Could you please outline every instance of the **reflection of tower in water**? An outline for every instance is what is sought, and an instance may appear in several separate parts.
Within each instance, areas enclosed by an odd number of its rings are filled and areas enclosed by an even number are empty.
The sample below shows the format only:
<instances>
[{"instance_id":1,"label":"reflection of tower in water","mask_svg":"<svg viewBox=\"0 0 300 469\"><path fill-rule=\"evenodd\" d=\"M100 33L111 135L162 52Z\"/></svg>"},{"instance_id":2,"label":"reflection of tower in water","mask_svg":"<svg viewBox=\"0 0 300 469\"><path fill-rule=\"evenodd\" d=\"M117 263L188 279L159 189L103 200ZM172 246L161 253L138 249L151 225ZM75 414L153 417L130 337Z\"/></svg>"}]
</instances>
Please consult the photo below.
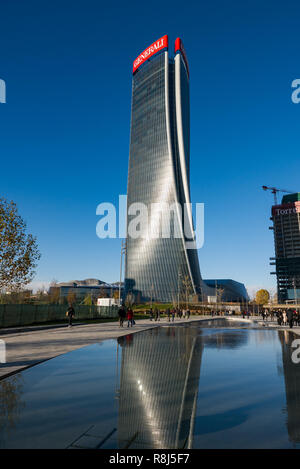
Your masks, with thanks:
<instances>
[{"instance_id":1,"label":"reflection of tower in water","mask_svg":"<svg viewBox=\"0 0 300 469\"><path fill-rule=\"evenodd\" d=\"M132 440L131 448L190 448L192 444L193 424L196 409L202 351L202 341L196 330L184 327L170 328L155 328L146 334L136 334L129 336L131 340L127 341L126 337L119 339L122 346L122 357L120 383L119 414L118 434L120 445L123 440Z\"/></svg>"},{"instance_id":2,"label":"reflection of tower in water","mask_svg":"<svg viewBox=\"0 0 300 469\"><path fill-rule=\"evenodd\" d=\"M291 349L291 343L295 338L294 334L287 331L278 331L280 341L282 348L282 356L285 385L287 409L287 427L290 440L295 443L300 443L300 363L297 364L292 362L292 353L295 349Z\"/></svg>"}]
</instances>

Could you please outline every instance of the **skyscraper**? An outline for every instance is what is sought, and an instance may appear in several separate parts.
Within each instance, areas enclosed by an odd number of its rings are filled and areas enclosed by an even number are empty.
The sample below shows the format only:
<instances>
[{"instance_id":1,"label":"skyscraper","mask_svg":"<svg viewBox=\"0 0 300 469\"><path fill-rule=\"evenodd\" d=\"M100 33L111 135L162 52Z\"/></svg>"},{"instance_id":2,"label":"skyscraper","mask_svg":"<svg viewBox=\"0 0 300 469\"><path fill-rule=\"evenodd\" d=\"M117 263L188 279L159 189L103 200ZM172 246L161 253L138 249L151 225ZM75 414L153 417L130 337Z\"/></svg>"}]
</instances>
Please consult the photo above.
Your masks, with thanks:
<instances>
[{"instance_id":1,"label":"skyscraper","mask_svg":"<svg viewBox=\"0 0 300 469\"><path fill-rule=\"evenodd\" d=\"M171 301L178 297L179 292L189 284L190 293L199 294L206 288L202 281L196 247L189 248L194 241L192 215L190 205L190 188L189 184L190 158L189 68L182 42L178 37L175 42L175 56L170 58L168 48L168 37L166 34L142 52L133 63L130 151L129 161L128 184L127 249L125 267L125 293L132 292L144 299ZM131 236L130 227L137 215L136 204L142 204L147 207L152 228L158 229L159 236L150 236L142 221L137 228L140 230L139 236ZM160 222L170 221L170 236L162 235Z\"/></svg>"},{"instance_id":2,"label":"skyscraper","mask_svg":"<svg viewBox=\"0 0 300 469\"><path fill-rule=\"evenodd\" d=\"M275 258L271 258L271 264L276 266L277 284L278 299L280 303L287 300L299 302L300 296L300 193L296 193L283 196L281 204L272 206L272 217L274 234L275 252Z\"/></svg>"}]
</instances>

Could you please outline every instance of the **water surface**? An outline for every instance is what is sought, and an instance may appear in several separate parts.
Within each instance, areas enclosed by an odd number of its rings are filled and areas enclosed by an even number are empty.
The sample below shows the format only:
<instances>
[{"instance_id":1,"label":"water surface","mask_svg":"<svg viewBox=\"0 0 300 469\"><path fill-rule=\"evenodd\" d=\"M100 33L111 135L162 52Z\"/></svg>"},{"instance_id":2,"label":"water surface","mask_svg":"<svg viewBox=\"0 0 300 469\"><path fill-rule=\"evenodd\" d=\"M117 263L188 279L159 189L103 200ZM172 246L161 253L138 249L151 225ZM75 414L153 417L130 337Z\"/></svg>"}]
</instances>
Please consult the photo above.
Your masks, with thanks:
<instances>
[{"instance_id":1,"label":"water surface","mask_svg":"<svg viewBox=\"0 0 300 469\"><path fill-rule=\"evenodd\" d=\"M220 319L201 323L195 323L157 328L88 346L60 356L0 381L0 447L5 448L210 448L298 448L300 443L300 364L296 365L291 360L293 334L274 330L257 330L236 322Z\"/></svg>"}]
</instances>

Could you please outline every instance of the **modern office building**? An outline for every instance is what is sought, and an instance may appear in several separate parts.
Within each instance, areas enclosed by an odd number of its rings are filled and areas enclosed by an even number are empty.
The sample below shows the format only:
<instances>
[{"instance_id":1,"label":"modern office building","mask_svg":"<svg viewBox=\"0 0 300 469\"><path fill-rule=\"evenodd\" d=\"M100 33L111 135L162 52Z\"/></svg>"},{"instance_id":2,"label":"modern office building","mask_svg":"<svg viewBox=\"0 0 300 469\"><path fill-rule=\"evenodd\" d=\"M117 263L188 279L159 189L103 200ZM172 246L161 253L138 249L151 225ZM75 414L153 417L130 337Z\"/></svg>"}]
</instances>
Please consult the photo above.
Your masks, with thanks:
<instances>
[{"instance_id":1,"label":"modern office building","mask_svg":"<svg viewBox=\"0 0 300 469\"><path fill-rule=\"evenodd\" d=\"M206 287L202 282L193 232L193 223L190 205L184 210L184 204L190 204L189 174L190 168L190 120L189 97L189 68L182 42L178 37L175 42L174 58L169 55L168 36L164 35L137 57L133 64L130 151L129 159L127 213L127 248L125 266L125 293L132 292L142 300L149 299L164 301L172 301L177 295L182 282L189 281L192 293L201 295ZM141 221L139 237L132 236L130 228L136 217L135 204L144 204L148 211L149 223L146 227ZM162 226L169 219L170 236L164 236ZM149 237L149 226L160 235Z\"/></svg>"},{"instance_id":2,"label":"modern office building","mask_svg":"<svg viewBox=\"0 0 300 469\"><path fill-rule=\"evenodd\" d=\"M78 300L83 299L89 294L94 300L100 297L112 297L115 291L119 292L119 283L114 283L110 284L100 280L91 278L90 279L78 280L72 280L68 282L57 283L49 288L49 293L50 295L57 291L59 292L59 298L67 298L69 294L74 294ZM123 290L123 285L121 285L121 290Z\"/></svg>"},{"instance_id":3,"label":"modern office building","mask_svg":"<svg viewBox=\"0 0 300 469\"><path fill-rule=\"evenodd\" d=\"M272 215L271 219L273 222L274 239L275 247L275 258L271 258L271 265L276 265L276 272L271 272L277 275L277 293L279 302L294 301L300 302L300 193L296 193L283 196L281 204L272 206Z\"/></svg>"},{"instance_id":4,"label":"modern office building","mask_svg":"<svg viewBox=\"0 0 300 469\"><path fill-rule=\"evenodd\" d=\"M244 284L231 279L204 279L205 284L209 286L214 293L215 296L217 296L217 291L221 301L226 302L237 302L241 303L248 302L250 299Z\"/></svg>"}]
</instances>

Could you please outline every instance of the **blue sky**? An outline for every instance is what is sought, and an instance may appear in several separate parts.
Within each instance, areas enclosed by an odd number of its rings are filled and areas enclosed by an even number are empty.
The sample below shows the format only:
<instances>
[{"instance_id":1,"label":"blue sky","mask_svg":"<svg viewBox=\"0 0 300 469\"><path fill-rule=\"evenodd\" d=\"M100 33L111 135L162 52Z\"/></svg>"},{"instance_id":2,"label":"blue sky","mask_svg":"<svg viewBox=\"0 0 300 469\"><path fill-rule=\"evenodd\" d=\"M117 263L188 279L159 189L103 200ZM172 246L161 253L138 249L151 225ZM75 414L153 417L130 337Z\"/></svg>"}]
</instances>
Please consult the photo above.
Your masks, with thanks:
<instances>
[{"instance_id":1,"label":"blue sky","mask_svg":"<svg viewBox=\"0 0 300 469\"><path fill-rule=\"evenodd\" d=\"M291 102L291 81L300 77L299 54L300 6L297 1L252 1L136 2L102 2L90 0L40 2L12 0L1 4L0 31L0 76L7 84L7 104L0 104L0 144L1 166L0 179L1 195L16 202L32 233L37 236L42 255L34 282L62 281L91 277L113 282L119 278L120 240L100 240L96 235L96 206L103 201L117 202L119 194L126 194L128 163L132 62L149 44L168 33L171 49L177 36L183 39L190 65L191 107L191 188L192 202L205 202L205 245L198 251L203 278L232 278L245 283L249 289L275 286L275 278L270 275L269 257L273 255L272 231L268 230L272 195L261 190L264 184L295 191L299 191L299 136L300 106Z\"/></svg>"}]
</instances>

